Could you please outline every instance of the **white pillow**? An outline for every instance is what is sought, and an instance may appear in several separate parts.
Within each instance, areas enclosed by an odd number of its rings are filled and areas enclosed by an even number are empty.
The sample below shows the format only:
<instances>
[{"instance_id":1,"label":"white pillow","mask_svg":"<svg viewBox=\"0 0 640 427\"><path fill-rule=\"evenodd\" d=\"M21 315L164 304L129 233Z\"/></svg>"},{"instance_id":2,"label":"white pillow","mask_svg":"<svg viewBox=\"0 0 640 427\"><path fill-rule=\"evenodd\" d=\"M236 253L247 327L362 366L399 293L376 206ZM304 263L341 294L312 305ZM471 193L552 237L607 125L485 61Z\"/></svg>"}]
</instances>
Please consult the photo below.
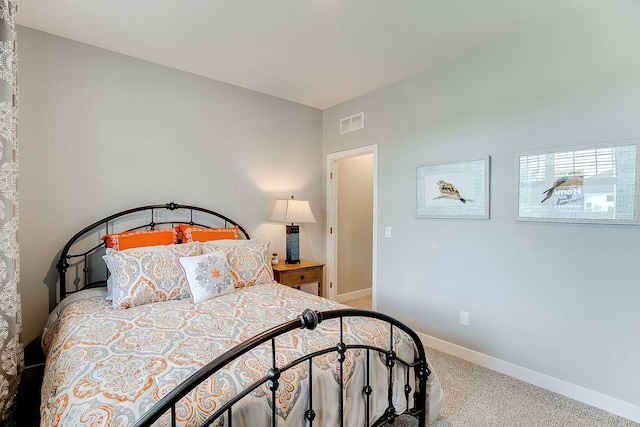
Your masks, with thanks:
<instances>
[{"instance_id":1,"label":"white pillow","mask_svg":"<svg viewBox=\"0 0 640 427\"><path fill-rule=\"evenodd\" d=\"M225 253L221 251L214 251L210 253L188 257L182 257L178 260L183 267L192 298L194 303L199 303L234 291L233 283L230 276Z\"/></svg>"}]
</instances>

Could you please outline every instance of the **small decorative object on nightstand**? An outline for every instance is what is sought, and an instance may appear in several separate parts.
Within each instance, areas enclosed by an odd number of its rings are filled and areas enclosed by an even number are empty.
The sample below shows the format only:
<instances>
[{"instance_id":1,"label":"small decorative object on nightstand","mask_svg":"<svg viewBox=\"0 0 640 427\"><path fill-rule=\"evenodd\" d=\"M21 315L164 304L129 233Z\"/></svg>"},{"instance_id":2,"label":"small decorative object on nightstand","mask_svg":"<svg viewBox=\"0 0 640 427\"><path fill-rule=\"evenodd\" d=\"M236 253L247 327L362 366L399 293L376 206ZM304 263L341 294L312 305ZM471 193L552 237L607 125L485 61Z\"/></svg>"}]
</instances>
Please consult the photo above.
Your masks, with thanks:
<instances>
[{"instance_id":1,"label":"small decorative object on nightstand","mask_svg":"<svg viewBox=\"0 0 640 427\"><path fill-rule=\"evenodd\" d=\"M322 290L323 268L324 264L302 259L298 264L288 264L282 261L280 261L277 265L273 265L274 278L277 282L287 286L299 288L302 285L316 283L318 283L318 295L323 297Z\"/></svg>"},{"instance_id":2,"label":"small decorative object on nightstand","mask_svg":"<svg viewBox=\"0 0 640 427\"><path fill-rule=\"evenodd\" d=\"M272 256L271 261L272 265L277 265L279 261L277 257L278 254L276 253L272 253Z\"/></svg>"}]
</instances>

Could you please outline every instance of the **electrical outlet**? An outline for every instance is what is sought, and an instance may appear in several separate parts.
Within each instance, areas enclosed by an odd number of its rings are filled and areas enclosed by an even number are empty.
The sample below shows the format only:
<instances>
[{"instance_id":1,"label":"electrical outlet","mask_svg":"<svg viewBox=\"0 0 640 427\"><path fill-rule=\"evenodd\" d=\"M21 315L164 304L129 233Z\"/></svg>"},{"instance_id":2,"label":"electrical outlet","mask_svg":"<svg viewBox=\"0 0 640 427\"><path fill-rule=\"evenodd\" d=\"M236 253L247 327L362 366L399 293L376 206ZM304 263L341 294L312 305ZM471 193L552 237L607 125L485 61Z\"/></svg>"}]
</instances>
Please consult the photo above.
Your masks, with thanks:
<instances>
[{"instance_id":1,"label":"electrical outlet","mask_svg":"<svg viewBox=\"0 0 640 427\"><path fill-rule=\"evenodd\" d=\"M467 326L467 328L470 324L470 317L469 312L464 311L460 311L460 325Z\"/></svg>"}]
</instances>

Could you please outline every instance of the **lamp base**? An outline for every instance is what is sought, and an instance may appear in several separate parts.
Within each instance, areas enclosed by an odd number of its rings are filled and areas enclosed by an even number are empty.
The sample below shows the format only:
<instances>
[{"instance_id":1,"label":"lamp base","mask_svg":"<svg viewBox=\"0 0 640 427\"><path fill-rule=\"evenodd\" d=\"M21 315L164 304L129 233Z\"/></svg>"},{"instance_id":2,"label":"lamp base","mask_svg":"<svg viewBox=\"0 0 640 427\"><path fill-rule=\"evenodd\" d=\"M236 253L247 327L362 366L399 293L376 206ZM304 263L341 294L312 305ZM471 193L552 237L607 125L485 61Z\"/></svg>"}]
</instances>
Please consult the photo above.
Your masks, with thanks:
<instances>
[{"instance_id":1,"label":"lamp base","mask_svg":"<svg viewBox=\"0 0 640 427\"><path fill-rule=\"evenodd\" d=\"M299 225L286 225L286 255L285 264L293 264L300 263L299 246Z\"/></svg>"}]
</instances>

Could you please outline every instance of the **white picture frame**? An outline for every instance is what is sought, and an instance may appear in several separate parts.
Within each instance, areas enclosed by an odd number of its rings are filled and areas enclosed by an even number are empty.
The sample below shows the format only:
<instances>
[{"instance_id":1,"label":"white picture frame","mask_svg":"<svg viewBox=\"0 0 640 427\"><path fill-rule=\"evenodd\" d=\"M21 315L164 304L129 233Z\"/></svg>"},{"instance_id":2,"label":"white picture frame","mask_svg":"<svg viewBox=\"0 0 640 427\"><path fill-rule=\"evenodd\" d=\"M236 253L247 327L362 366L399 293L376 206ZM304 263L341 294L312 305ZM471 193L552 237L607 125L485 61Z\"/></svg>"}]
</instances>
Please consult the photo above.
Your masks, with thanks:
<instances>
[{"instance_id":1,"label":"white picture frame","mask_svg":"<svg viewBox=\"0 0 640 427\"><path fill-rule=\"evenodd\" d=\"M639 140L626 141L539 151L518 154L516 162L517 192L516 203L516 221L560 222L606 224L639 224L638 201Z\"/></svg>"},{"instance_id":2,"label":"white picture frame","mask_svg":"<svg viewBox=\"0 0 640 427\"><path fill-rule=\"evenodd\" d=\"M423 218L489 219L489 194L490 156L480 158L444 163L421 165L416 168L416 218Z\"/></svg>"}]
</instances>

